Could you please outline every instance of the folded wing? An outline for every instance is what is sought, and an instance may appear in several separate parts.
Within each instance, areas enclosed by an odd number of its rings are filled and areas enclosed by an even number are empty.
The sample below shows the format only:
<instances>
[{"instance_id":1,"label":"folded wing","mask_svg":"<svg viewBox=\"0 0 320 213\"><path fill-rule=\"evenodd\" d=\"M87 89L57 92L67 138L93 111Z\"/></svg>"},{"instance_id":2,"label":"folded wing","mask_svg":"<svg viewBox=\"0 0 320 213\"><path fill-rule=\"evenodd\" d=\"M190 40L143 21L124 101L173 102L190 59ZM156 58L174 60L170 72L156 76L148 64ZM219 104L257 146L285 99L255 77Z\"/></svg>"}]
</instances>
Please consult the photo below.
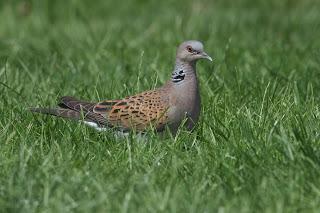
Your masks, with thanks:
<instances>
[{"instance_id":1,"label":"folded wing","mask_svg":"<svg viewBox=\"0 0 320 213\"><path fill-rule=\"evenodd\" d=\"M167 113L168 107L168 101L166 97L158 91L148 91L134 96L130 96L120 100L109 100L103 101L97 104L93 108L93 112L103 116L108 120L109 125L116 127L120 127L124 129L135 129L139 131L142 131L149 127L153 127L159 131L163 130L164 126L168 121L168 117Z\"/></svg>"}]
</instances>

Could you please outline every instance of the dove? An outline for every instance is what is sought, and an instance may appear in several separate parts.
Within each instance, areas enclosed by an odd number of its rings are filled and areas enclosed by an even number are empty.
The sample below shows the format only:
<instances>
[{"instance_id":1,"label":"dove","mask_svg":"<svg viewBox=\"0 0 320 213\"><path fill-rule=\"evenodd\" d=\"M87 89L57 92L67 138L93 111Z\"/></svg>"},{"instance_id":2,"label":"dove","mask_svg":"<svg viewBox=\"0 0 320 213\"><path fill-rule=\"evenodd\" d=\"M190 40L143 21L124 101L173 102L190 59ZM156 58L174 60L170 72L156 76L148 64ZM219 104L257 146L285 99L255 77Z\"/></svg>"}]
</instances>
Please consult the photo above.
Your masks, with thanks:
<instances>
[{"instance_id":1,"label":"dove","mask_svg":"<svg viewBox=\"0 0 320 213\"><path fill-rule=\"evenodd\" d=\"M175 134L182 122L188 130L192 130L199 119L201 104L201 100L199 90L199 86L196 69L197 60L204 59L213 60L203 49L203 45L200 41L190 40L182 43L177 49L174 69L169 80L162 86L153 90L145 91L138 94L115 100L105 100L98 102L82 101L70 96L62 97L56 108L29 108L33 112L51 115L69 119L79 120L90 126L95 128L100 131L111 129L122 132L128 132L133 131L140 132L144 132L151 127L158 132L162 132L168 127L171 132Z\"/></svg>"}]
</instances>

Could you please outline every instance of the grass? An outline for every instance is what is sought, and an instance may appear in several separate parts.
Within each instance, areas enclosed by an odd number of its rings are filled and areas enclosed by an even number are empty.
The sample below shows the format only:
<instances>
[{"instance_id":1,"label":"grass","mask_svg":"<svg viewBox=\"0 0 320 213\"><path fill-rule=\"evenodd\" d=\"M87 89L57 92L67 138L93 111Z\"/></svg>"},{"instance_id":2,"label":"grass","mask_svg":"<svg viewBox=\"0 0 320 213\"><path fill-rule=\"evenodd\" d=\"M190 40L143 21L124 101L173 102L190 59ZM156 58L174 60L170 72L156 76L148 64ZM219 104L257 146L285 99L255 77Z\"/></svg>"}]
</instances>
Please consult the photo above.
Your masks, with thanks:
<instances>
[{"instance_id":1,"label":"grass","mask_svg":"<svg viewBox=\"0 0 320 213\"><path fill-rule=\"evenodd\" d=\"M124 3L119 1L33 1L31 11L19 1L0 2L0 195L0 212L221 212L320 212L320 111L319 107L320 75L320 4L317 0L226 1L222 0L206 1L149 1L137 0ZM70 95L89 100L108 98L118 98L161 85L169 78L173 65L176 45L189 38L203 41L206 51L215 57L214 63L202 62L198 63L198 74L201 86L202 106L201 119L194 133L182 132L175 138L161 138L156 135L149 134L146 142L139 142L134 134L128 138L116 139L111 132L99 133L78 123L29 113L26 108L30 106L54 105L59 96Z\"/></svg>"}]
</instances>

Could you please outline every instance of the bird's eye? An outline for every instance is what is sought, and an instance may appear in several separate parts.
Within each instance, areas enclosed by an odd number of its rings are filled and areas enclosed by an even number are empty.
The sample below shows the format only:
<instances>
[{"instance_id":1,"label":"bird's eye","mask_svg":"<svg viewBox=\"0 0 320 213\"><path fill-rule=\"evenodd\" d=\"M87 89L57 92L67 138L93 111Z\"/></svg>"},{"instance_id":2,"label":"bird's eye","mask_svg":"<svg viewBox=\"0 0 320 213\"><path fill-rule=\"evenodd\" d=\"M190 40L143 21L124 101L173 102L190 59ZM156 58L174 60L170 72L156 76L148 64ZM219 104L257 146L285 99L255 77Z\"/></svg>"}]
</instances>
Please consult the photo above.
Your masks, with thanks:
<instances>
[{"instance_id":1,"label":"bird's eye","mask_svg":"<svg viewBox=\"0 0 320 213\"><path fill-rule=\"evenodd\" d=\"M192 47L191 46L187 46L186 48L188 52L192 53L193 51Z\"/></svg>"}]
</instances>

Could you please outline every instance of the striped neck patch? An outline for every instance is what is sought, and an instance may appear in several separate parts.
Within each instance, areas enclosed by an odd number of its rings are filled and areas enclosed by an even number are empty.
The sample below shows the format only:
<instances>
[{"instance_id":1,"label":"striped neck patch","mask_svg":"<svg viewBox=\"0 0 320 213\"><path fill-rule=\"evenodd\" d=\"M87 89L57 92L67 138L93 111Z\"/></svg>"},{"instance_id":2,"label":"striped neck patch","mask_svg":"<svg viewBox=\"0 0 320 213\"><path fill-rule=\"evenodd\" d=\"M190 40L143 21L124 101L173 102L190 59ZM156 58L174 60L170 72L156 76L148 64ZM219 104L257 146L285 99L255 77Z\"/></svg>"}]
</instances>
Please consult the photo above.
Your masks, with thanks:
<instances>
[{"instance_id":1,"label":"striped neck patch","mask_svg":"<svg viewBox=\"0 0 320 213\"><path fill-rule=\"evenodd\" d=\"M173 83L177 83L183 81L185 77L185 72L182 70L178 70L180 71L176 71L172 73L172 77L171 78Z\"/></svg>"}]
</instances>

